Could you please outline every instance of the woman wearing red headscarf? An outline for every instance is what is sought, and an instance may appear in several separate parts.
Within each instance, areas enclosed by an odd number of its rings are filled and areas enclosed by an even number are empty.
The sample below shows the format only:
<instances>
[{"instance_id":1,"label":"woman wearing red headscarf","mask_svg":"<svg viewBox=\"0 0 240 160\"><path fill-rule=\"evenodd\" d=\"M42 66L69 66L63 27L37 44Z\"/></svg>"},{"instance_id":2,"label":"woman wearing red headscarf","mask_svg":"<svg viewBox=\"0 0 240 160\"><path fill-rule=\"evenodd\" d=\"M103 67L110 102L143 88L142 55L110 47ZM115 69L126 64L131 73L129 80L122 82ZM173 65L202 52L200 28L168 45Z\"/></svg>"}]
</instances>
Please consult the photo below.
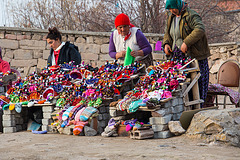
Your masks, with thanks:
<instances>
[{"instance_id":1,"label":"woman wearing red headscarf","mask_svg":"<svg viewBox=\"0 0 240 160\"><path fill-rule=\"evenodd\" d=\"M116 30L112 32L112 34L110 38L109 47L109 53L110 57L116 59L116 60L124 58L128 47L132 50L131 54L134 58L135 56L135 61L142 61L148 68L148 66L153 64L152 57L152 48L148 41L139 28L136 27L130 23L130 19L129 18L126 14L122 13L116 17L115 22L115 26Z\"/></svg>"},{"instance_id":2,"label":"woman wearing red headscarf","mask_svg":"<svg viewBox=\"0 0 240 160\"><path fill-rule=\"evenodd\" d=\"M0 48L0 72L5 73L9 72L10 74L10 64L8 62L3 60L2 57L1 46Z\"/></svg>"}]
</instances>

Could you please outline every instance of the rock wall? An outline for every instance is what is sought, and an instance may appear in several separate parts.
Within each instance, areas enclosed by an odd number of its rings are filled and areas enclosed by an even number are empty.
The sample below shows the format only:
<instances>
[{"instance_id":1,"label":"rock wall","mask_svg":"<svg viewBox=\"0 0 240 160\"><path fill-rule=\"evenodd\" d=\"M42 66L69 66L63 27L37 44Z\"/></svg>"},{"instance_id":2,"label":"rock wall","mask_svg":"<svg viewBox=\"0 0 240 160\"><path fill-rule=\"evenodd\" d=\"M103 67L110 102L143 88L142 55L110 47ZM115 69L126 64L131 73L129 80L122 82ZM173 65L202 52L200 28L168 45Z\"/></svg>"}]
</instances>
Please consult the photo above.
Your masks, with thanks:
<instances>
[{"instance_id":1,"label":"rock wall","mask_svg":"<svg viewBox=\"0 0 240 160\"><path fill-rule=\"evenodd\" d=\"M0 46L2 47L2 51L3 59L9 62L12 68L14 68L20 71L22 77L24 77L28 74L35 70L40 69L46 66L50 48L46 41L47 30L33 29L29 29L6 27L0 27ZM63 41L69 41L73 43L78 46L81 53L82 59L85 63L90 63L94 67L103 65L107 60L110 61L114 60L108 55L109 38L112 32L91 32L69 31L62 31ZM240 45L236 41L231 43L210 44L211 53L211 57L209 57L210 79L210 83L216 83L217 79L217 72L222 62L231 59L237 60L239 62L240 49ZM160 34L155 34L147 33L145 35L154 49L157 41L162 41L164 35ZM153 55L154 60L156 61L167 60L163 52L155 52L154 50Z\"/></svg>"},{"instance_id":2,"label":"rock wall","mask_svg":"<svg viewBox=\"0 0 240 160\"><path fill-rule=\"evenodd\" d=\"M211 55L208 59L208 62L210 70L210 83L215 84L213 83L217 83L217 75L219 68L223 62L224 62L231 59L236 61L239 62L240 62L240 43L234 42L229 42L231 43L226 43L210 44Z\"/></svg>"},{"instance_id":3,"label":"rock wall","mask_svg":"<svg viewBox=\"0 0 240 160\"><path fill-rule=\"evenodd\" d=\"M240 108L235 109L213 110L202 111L195 114L188 129L186 133L187 136L191 138L200 138L204 139L208 143L217 141L232 144L232 145L240 147L240 131L239 133L240 125Z\"/></svg>"}]
</instances>

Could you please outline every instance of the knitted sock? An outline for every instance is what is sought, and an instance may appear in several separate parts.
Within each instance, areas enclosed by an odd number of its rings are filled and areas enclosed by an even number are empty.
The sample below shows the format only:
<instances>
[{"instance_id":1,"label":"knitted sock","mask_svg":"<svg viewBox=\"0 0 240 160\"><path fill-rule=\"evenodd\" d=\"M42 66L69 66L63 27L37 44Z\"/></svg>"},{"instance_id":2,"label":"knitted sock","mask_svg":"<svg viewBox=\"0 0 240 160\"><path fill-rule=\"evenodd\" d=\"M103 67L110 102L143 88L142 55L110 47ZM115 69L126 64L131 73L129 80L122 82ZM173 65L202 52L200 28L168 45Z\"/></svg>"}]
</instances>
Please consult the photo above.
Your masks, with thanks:
<instances>
[{"instance_id":1,"label":"knitted sock","mask_svg":"<svg viewBox=\"0 0 240 160\"><path fill-rule=\"evenodd\" d=\"M15 110L17 113L21 113L22 109L22 104L20 103L16 103L15 106Z\"/></svg>"},{"instance_id":2,"label":"knitted sock","mask_svg":"<svg viewBox=\"0 0 240 160\"><path fill-rule=\"evenodd\" d=\"M62 128L64 128L68 123L67 119L66 121L64 121L61 125Z\"/></svg>"},{"instance_id":3,"label":"knitted sock","mask_svg":"<svg viewBox=\"0 0 240 160\"><path fill-rule=\"evenodd\" d=\"M126 126L126 130L127 132L131 130L134 125L135 124L129 124L127 125Z\"/></svg>"},{"instance_id":4,"label":"knitted sock","mask_svg":"<svg viewBox=\"0 0 240 160\"><path fill-rule=\"evenodd\" d=\"M74 127L73 132L74 135L79 135L82 131L84 127L88 122L77 122L77 125Z\"/></svg>"},{"instance_id":5,"label":"knitted sock","mask_svg":"<svg viewBox=\"0 0 240 160\"><path fill-rule=\"evenodd\" d=\"M63 113L62 118L63 121L67 120L69 116L70 111L75 107L73 106L70 107Z\"/></svg>"},{"instance_id":6,"label":"knitted sock","mask_svg":"<svg viewBox=\"0 0 240 160\"><path fill-rule=\"evenodd\" d=\"M14 110L15 108L15 104L10 104L9 106L9 110Z\"/></svg>"},{"instance_id":7,"label":"knitted sock","mask_svg":"<svg viewBox=\"0 0 240 160\"><path fill-rule=\"evenodd\" d=\"M83 108L79 110L76 114L75 119L76 122L80 121L80 116L82 113L86 108L84 106Z\"/></svg>"},{"instance_id":8,"label":"knitted sock","mask_svg":"<svg viewBox=\"0 0 240 160\"><path fill-rule=\"evenodd\" d=\"M9 108L10 104L6 104L1 108L4 110L10 109Z\"/></svg>"},{"instance_id":9,"label":"knitted sock","mask_svg":"<svg viewBox=\"0 0 240 160\"><path fill-rule=\"evenodd\" d=\"M88 117L92 117L90 116L98 111L96 108L92 107L87 107L82 113L80 116L80 121L86 121L90 118Z\"/></svg>"}]
</instances>

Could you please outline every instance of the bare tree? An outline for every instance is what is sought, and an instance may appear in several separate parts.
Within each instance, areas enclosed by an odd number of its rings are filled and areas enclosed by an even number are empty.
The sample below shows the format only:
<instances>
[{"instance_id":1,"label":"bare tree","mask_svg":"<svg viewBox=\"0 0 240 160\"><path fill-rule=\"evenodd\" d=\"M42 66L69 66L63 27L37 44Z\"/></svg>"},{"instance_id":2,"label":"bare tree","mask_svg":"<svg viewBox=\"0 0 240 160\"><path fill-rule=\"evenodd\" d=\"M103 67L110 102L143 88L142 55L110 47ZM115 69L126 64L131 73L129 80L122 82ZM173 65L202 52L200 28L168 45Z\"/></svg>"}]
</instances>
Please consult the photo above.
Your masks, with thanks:
<instances>
[{"instance_id":1,"label":"bare tree","mask_svg":"<svg viewBox=\"0 0 240 160\"><path fill-rule=\"evenodd\" d=\"M14 23L16 27L33 28L37 28L46 29L51 26L55 26L60 29L67 30L91 31L102 32L108 32L114 29L114 18L120 13L125 13L130 17L131 23L140 28L145 33L164 33L166 19L165 12L165 0L31 0L25 5L9 5L14 18ZM185 0L189 5L189 7L197 11L201 16L206 27L206 31L208 36L209 42L213 43L216 42L223 42L236 40L236 35L234 39L233 33L239 32L240 25L239 18L240 12L232 12L232 6L228 5L234 2L235 8L237 4L240 10L240 4L239 0Z\"/></svg>"}]
</instances>

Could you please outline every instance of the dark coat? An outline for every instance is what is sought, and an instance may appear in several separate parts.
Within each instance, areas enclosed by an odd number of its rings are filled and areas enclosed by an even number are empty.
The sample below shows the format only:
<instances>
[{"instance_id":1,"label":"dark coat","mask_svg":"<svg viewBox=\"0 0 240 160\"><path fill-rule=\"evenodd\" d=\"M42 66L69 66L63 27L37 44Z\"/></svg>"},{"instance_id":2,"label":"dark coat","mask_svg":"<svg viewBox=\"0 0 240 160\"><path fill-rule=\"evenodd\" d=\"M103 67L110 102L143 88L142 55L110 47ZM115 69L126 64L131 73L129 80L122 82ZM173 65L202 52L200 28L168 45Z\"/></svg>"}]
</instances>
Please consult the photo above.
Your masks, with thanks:
<instances>
[{"instance_id":1,"label":"dark coat","mask_svg":"<svg viewBox=\"0 0 240 160\"><path fill-rule=\"evenodd\" d=\"M63 47L62 47L60 51L58 60L57 65L62 64L64 64L64 62L69 63L70 61L74 61L75 66L76 65L81 63L81 56L79 52L78 47L73 44L71 44L68 40ZM49 54L48 60L47 62L48 66L52 66L52 59L53 49L50 50L50 56Z\"/></svg>"},{"instance_id":2,"label":"dark coat","mask_svg":"<svg viewBox=\"0 0 240 160\"><path fill-rule=\"evenodd\" d=\"M197 60L201 60L206 59L209 55L210 57L210 50L208 45L207 38L205 32L205 28L202 22L202 20L198 13L193 10L192 10L187 7L181 14L181 18L179 23L180 33L183 40L187 46L188 48L187 54L192 58L196 58ZM163 46L165 46L165 44L169 44L172 48L173 41L170 35L170 29L172 22L172 20L175 15L169 13L168 16L166 29L163 42Z\"/></svg>"}]
</instances>

